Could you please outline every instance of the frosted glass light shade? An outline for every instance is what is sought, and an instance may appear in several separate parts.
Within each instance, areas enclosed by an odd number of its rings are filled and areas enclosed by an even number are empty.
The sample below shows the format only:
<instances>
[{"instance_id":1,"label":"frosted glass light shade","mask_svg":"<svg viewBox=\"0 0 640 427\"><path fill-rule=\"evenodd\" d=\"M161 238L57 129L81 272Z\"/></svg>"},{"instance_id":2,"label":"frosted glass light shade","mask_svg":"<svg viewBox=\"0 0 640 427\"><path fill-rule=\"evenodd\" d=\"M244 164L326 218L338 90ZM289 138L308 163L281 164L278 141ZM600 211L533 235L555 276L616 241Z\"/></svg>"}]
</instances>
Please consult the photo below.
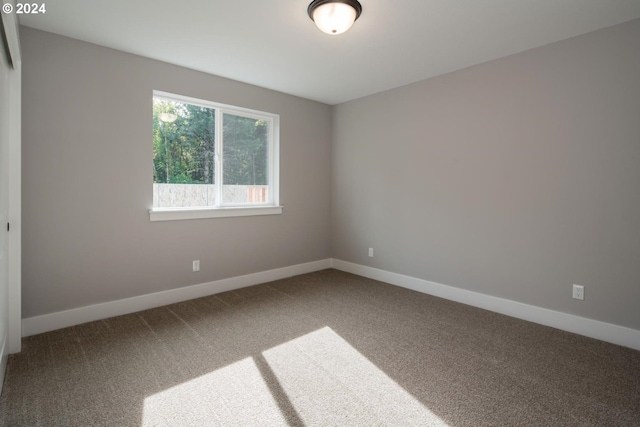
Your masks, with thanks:
<instances>
[{"instance_id":1,"label":"frosted glass light shade","mask_svg":"<svg viewBox=\"0 0 640 427\"><path fill-rule=\"evenodd\" d=\"M172 123L177 119L177 115L171 113L163 112L164 113L160 113L159 118L162 122L168 123Z\"/></svg>"},{"instance_id":2,"label":"frosted glass light shade","mask_svg":"<svg viewBox=\"0 0 640 427\"><path fill-rule=\"evenodd\" d=\"M356 1L313 1L309 8L309 14L319 29L327 34L334 35L340 34L346 32L353 24L360 14L361 10L360 4ZM359 10L355 10L357 6Z\"/></svg>"}]
</instances>

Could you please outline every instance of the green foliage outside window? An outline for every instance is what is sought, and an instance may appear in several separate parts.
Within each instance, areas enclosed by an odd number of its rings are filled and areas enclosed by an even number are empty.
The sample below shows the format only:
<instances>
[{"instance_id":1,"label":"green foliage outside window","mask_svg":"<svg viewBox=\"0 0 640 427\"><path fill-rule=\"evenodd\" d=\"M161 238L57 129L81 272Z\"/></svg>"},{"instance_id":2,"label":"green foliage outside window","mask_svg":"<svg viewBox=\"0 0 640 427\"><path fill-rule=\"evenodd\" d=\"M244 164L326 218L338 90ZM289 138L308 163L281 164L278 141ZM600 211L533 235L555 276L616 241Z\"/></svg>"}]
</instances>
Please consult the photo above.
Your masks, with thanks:
<instances>
[{"instance_id":1,"label":"green foliage outside window","mask_svg":"<svg viewBox=\"0 0 640 427\"><path fill-rule=\"evenodd\" d=\"M154 183L214 184L216 172L215 154L216 150L216 109L154 97L153 110L153 151ZM268 185L267 159L269 123L263 120L224 113L222 123L223 148L222 153L223 185Z\"/></svg>"}]
</instances>

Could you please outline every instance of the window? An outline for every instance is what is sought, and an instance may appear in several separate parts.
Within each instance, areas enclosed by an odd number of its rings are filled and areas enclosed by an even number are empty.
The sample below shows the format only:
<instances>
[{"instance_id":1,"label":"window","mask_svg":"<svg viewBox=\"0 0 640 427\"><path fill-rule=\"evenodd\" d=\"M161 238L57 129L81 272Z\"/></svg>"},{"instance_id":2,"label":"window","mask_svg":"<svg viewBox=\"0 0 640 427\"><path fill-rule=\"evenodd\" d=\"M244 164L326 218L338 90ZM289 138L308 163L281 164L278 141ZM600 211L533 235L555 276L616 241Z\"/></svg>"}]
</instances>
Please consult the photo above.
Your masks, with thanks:
<instances>
[{"instance_id":1,"label":"window","mask_svg":"<svg viewBox=\"0 0 640 427\"><path fill-rule=\"evenodd\" d=\"M151 221L182 219L277 214L283 212L278 203L278 153L279 115L267 113L154 91L153 102L153 206L149 213Z\"/></svg>"}]
</instances>

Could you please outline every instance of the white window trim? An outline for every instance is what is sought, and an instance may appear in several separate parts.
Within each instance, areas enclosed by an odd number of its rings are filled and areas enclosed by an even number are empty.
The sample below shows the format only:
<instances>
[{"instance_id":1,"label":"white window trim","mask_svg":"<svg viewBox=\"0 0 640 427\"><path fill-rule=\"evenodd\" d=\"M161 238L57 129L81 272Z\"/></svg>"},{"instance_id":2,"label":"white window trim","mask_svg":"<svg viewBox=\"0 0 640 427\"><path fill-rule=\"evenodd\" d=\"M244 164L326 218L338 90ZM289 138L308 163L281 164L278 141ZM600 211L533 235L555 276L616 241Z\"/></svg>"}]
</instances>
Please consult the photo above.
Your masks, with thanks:
<instances>
[{"instance_id":1,"label":"white window trim","mask_svg":"<svg viewBox=\"0 0 640 427\"><path fill-rule=\"evenodd\" d=\"M153 96L175 101L188 103L208 108L216 109L216 113L221 115L225 113L236 113L241 116L261 119L266 117L271 120L270 132L271 144L268 161L269 167L269 177L271 200L264 204L253 204L248 206L240 205L224 205L212 207L154 208L149 209L150 221L161 221L198 219L281 214L283 207L279 205L279 115L271 113L243 108L185 96L154 90ZM216 145L216 159L222 149L223 141L221 137L222 126L216 126L216 141L221 141L222 143ZM216 163L216 182L220 182L222 169Z\"/></svg>"},{"instance_id":2,"label":"white window trim","mask_svg":"<svg viewBox=\"0 0 640 427\"><path fill-rule=\"evenodd\" d=\"M156 208L149 211L150 217L150 221L162 221L177 220L200 219L247 216L271 215L282 214L283 206L252 206L250 207L232 207L210 208Z\"/></svg>"}]
</instances>

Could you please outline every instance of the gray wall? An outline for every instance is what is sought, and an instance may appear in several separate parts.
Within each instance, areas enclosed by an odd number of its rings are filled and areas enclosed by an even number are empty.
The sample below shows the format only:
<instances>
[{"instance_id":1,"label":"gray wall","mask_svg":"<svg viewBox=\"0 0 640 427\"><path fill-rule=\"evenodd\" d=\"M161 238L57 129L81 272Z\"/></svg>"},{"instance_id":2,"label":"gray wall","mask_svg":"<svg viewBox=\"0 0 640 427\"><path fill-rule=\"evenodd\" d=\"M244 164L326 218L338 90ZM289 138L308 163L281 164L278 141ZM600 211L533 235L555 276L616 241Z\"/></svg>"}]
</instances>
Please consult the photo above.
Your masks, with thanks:
<instances>
[{"instance_id":1,"label":"gray wall","mask_svg":"<svg viewBox=\"0 0 640 427\"><path fill-rule=\"evenodd\" d=\"M23 318L33 316L327 258L330 254L330 212L331 108L326 105L23 27L20 34L23 54ZM152 93L154 89L280 114L281 128L281 202L285 208L282 215L150 223L148 211L152 204ZM201 272L193 273L190 267L193 259L201 259Z\"/></svg>"},{"instance_id":2,"label":"gray wall","mask_svg":"<svg viewBox=\"0 0 640 427\"><path fill-rule=\"evenodd\" d=\"M512 300L638 329L640 320L640 19L610 28L336 106L333 112L332 257ZM570 299L572 283L585 285L585 302ZM375 248L375 258L367 258L367 247Z\"/></svg>"}]
</instances>

